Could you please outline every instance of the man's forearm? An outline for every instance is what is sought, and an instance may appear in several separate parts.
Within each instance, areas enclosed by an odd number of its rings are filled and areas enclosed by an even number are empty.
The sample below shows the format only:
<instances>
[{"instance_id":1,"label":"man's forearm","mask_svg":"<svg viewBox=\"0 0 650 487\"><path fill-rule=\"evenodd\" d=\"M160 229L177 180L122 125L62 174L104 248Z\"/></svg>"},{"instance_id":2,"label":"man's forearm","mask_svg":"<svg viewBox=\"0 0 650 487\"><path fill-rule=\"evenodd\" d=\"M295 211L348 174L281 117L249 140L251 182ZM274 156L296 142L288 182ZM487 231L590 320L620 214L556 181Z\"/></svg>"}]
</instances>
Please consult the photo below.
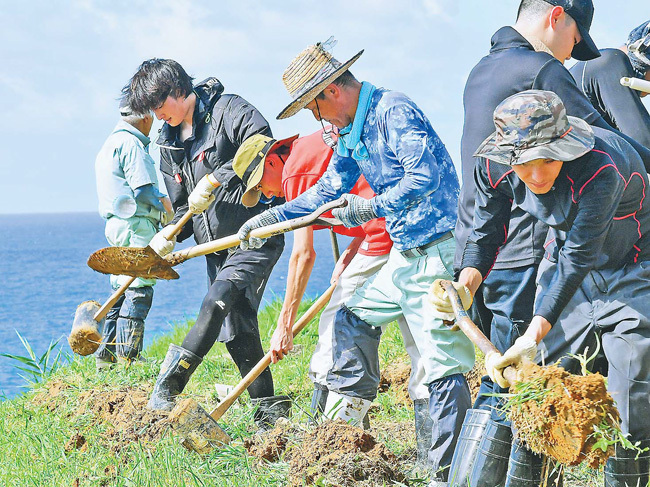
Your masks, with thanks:
<instances>
[{"instance_id":1,"label":"man's forearm","mask_svg":"<svg viewBox=\"0 0 650 487\"><path fill-rule=\"evenodd\" d=\"M300 304L304 295L315 261L316 255L313 248L313 229L309 228L305 228L296 231L294 234L294 245L290 259L287 277L287 283L285 297L278 321L278 324L283 324L288 327L293 325Z\"/></svg>"}]
</instances>

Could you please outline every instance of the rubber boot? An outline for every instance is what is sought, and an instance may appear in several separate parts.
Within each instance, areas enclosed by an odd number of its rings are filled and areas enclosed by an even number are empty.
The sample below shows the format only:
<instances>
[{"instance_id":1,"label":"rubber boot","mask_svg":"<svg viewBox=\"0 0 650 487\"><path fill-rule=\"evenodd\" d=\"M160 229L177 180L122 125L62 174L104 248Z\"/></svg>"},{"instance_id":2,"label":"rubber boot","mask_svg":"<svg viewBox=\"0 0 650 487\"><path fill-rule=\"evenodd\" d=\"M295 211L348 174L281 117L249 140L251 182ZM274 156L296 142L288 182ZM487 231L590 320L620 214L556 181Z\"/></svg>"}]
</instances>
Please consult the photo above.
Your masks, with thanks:
<instances>
[{"instance_id":1,"label":"rubber boot","mask_svg":"<svg viewBox=\"0 0 650 487\"><path fill-rule=\"evenodd\" d=\"M414 400L415 429L417 450L417 463L423 466L428 465L428 455L432 442L432 434L433 422L429 413L429 398L419 399Z\"/></svg>"},{"instance_id":2,"label":"rubber boot","mask_svg":"<svg viewBox=\"0 0 650 487\"><path fill-rule=\"evenodd\" d=\"M115 366L116 361L116 348L115 343L117 322L117 318L109 318L107 317L104 324L101 343L95 354L96 366L97 371Z\"/></svg>"},{"instance_id":3,"label":"rubber boot","mask_svg":"<svg viewBox=\"0 0 650 487\"><path fill-rule=\"evenodd\" d=\"M533 453L520 443L519 439L515 439L512 444L505 487L538 487L542 486L551 487L563 487L562 474L559 468L554 466L552 461L545 456L539 455Z\"/></svg>"},{"instance_id":4,"label":"rubber boot","mask_svg":"<svg viewBox=\"0 0 650 487\"><path fill-rule=\"evenodd\" d=\"M469 478L476 458L480 441L484 435L491 416L491 411L484 409L468 409L465 416L454 454L452 460L449 471L449 487L467 487Z\"/></svg>"},{"instance_id":5,"label":"rubber boot","mask_svg":"<svg viewBox=\"0 0 650 487\"><path fill-rule=\"evenodd\" d=\"M144 321L139 319L125 318L120 317L117 321L116 346L116 353L118 360L122 359L130 362L138 358L143 346L143 338L145 326Z\"/></svg>"},{"instance_id":6,"label":"rubber boot","mask_svg":"<svg viewBox=\"0 0 650 487\"><path fill-rule=\"evenodd\" d=\"M172 411L176 396L182 392L189 380L192 374L203 359L192 352L174 344L171 344L162 365L151 396L146 407L152 410Z\"/></svg>"},{"instance_id":7,"label":"rubber boot","mask_svg":"<svg viewBox=\"0 0 650 487\"><path fill-rule=\"evenodd\" d=\"M643 487L648 486L650 465L650 452L646 452L640 453L635 450L630 450L617 447L613 456L608 459L604 469L604 487ZM642 447L650 446L650 439L641 443Z\"/></svg>"},{"instance_id":8,"label":"rubber boot","mask_svg":"<svg viewBox=\"0 0 650 487\"><path fill-rule=\"evenodd\" d=\"M328 418L333 420L340 419L353 425L358 426L362 425L372 402L365 399L348 396L333 391L329 391L326 403L324 415Z\"/></svg>"},{"instance_id":9,"label":"rubber boot","mask_svg":"<svg viewBox=\"0 0 650 487\"><path fill-rule=\"evenodd\" d=\"M251 403L258 408L254 411L254 420L259 429L258 433L272 429L279 418L288 418L290 413L292 402L289 396L282 395L273 396L251 399Z\"/></svg>"},{"instance_id":10,"label":"rubber boot","mask_svg":"<svg viewBox=\"0 0 650 487\"><path fill-rule=\"evenodd\" d=\"M503 487L505 484L507 471L512 443L512 431L510 425L490 420L487 425L483 438L481 438L469 478L469 486L474 487Z\"/></svg>"},{"instance_id":11,"label":"rubber boot","mask_svg":"<svg viewBox=\"0 0 650 487\"><path fill-rule=\"evenodd\" d=\"M310 417L310 421L315 423L317 419L324 413L327 399L328 395L328 391L327 387L321 384L314 383L314 389L312 395L309 413Z\"/></svg>"}]
</instances>

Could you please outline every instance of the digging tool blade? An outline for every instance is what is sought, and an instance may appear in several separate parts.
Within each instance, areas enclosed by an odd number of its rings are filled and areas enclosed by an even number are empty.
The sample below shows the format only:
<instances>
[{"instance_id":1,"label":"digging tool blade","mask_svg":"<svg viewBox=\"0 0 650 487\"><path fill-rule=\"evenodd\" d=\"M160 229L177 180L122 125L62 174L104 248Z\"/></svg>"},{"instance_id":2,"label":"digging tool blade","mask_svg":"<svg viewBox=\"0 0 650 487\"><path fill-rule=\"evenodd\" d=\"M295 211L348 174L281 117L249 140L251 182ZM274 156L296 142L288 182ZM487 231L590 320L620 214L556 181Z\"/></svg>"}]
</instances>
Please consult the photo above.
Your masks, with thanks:
<instances>
[{"instance_id":1,"label":"digging tool blade","mask_svg":"<svg viewBox=\"0 0 650 487\"><path fill-rule=\"evenodd\" d=\"M179 275L172 267L168 261L158 255L150 246L142 248L126 247L109 247L98 250L91 255L88 260L88 266L101 273L117 275L126 275L135 277L165 279L178 279Z\"/></svg>"}]
</instances>

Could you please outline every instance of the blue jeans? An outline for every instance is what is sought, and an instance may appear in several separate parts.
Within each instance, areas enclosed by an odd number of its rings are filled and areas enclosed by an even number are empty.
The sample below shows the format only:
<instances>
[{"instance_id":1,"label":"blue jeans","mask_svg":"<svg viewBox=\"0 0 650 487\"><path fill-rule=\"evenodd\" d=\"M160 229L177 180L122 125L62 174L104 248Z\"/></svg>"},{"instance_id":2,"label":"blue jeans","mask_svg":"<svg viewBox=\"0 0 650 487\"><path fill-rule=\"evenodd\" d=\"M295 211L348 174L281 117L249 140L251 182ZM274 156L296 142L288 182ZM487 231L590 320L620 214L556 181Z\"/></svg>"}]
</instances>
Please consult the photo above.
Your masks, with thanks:
<instances>
[{"instance_id":1,"label":"blue jeans","mask_svg":"<svg viewBox=\"0 0 650 487\"><path fill-rule=\"evenodd\" d=\"M490 340L502 354L513 344L515 340L525 332L533 316L536 287L537 265L531 265L512 269L492 270L478 291L482 296L485 306L492 314L491 326L489 332ZM474 405L474 409L492 409L492 420L502 423L507 423L505 415L499 411L502 401L498 398L484 395L494 393L508 393L507 389L502 388L492 382L488 375L482 378L479 394Z\"/></svg>"}]
</instances>

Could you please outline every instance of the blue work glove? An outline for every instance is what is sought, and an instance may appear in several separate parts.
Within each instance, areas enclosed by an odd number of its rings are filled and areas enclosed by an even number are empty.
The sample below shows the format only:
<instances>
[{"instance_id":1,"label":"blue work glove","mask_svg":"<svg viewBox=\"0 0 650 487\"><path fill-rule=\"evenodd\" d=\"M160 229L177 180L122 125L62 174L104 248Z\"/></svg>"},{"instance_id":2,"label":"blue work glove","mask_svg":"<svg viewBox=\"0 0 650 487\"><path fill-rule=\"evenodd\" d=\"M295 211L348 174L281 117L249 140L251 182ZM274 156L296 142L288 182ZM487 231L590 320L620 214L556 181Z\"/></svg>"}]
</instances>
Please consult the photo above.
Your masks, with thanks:
<instances>
[{"instance_id":1,"label":"blue work glove","mask_svg":"<svg viewBox=\"0 0 650 487\"><path fill-rule=\"evenodd\" d=\"M347 202L347 206L332 210L332 215L343 223L347 227L355 227L363 224L379 216L373 210L371 201L356 195L350 194L344 194L343 196Z\"/></svg>"},{"instance_id":2,"label":"blue work glove","mask_svg":"<svg viewBox=\"0 0 650 487\"><path fill-rule=\"evenodd\" d=\"M245 222L238 231L238 237L240 240L240 247L244 250L260 248L268 239L264 238L249 237L250 232L255 229L260 228L277 223L280 221L276 213L272 208L265 211Z\"/></svg>"}]
</instances>

